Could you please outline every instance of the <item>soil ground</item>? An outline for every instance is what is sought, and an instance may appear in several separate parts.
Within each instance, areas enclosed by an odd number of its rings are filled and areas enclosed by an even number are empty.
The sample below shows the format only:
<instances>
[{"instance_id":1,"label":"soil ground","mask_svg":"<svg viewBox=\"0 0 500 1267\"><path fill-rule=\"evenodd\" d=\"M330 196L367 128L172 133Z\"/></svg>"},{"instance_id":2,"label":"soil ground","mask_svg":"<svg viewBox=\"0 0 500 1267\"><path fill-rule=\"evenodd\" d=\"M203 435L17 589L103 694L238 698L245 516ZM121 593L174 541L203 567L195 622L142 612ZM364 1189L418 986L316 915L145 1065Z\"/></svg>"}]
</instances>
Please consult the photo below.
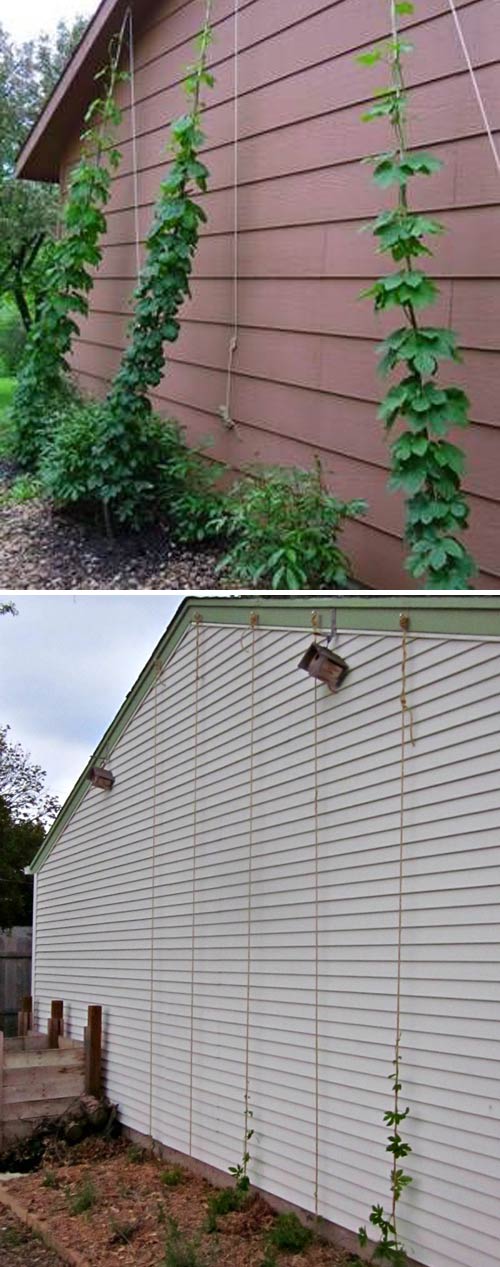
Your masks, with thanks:
<instances>
[{"instance_id":1,"label":"soil ground","mask_svg":"<svg viewBox=\"0 0 500 1267\"><path fill-rule=\"evenodd\" d=\"M123 1139L112 1143L95 1138L46 1158L43 1169L3 1184L31 1214L46 1221L56 1242L79 1252L91 1267L162 1267L173 1218L184 1237L195 1242L197 1267L261 1267L265 1261L268 1236L276 1217L263 1198L252 1196L246 1208L218 1218L218 1230L210 1233L206 1227L209 1200L215 1191L207 1181L183 1171L178 1186L167 1186L162 1178L169 1164L130 1148ZM349 1260L345 1254L317 1240L299 1254L279 1251L276 1255L276 1267L347 1267ZM74 1213L74 1201L90 1182L91 1202L84 1212ZM16 1257L1 1260L3 1267L35 1267L35 1257ZM56 1267L57 1260L40 1258L40 1267ZM5 1221L0 1208L0 1222Z\"/></svg>"},{"instance_id":2,"label":"soil ground","mask_svg":"<svg viewBox=\"0 0 500 1267\"><path fill-rule=\"evenodd\" d=\"M81 589L85 590L118 589L188 590L224 588L224 583L216 572L217 554L203 546L194 550L173 543L165 530L160 528L138 534L129 534L110 541L92 526L76 522L69 517L52 513L47 504L39 500L32 500L19 504L0 503L0 588L5 589Z\"/></svg>"},{"instance_id":3,"label":"soil ground","mask_svg":"<svg viewBox=\"0 0 500 1267\"><path fill-rule=\"evenodd\" d=\"M50 1250L12 1214L6 1209L0 1206L0 1262L3 1267L61 1267L61 1260Z\"/></svg>"}]
</instances>

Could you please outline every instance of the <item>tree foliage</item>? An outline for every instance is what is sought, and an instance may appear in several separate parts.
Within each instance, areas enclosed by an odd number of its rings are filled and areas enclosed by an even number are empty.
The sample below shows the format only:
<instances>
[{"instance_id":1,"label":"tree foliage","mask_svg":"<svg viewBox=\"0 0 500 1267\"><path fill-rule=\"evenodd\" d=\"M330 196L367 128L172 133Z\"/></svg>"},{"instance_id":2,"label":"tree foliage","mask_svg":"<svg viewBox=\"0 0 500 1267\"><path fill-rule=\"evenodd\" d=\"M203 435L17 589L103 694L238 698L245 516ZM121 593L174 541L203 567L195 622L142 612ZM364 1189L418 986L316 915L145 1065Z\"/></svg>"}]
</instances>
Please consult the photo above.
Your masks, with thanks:
<instances>
[{"instance_id":1,"label":"tree foliage","mask_svg":"<svg viewBox=\"0 0 500 1267\"><path fill-rule=\"evenodd\" d=\"M19 743L12 743L9 737L10 727L4 724L0 729L0 930L10 929L14 925L30 924L32 916L32 878L24 875L24 868L29 865L42 843L46 830L59 808L58 801L46 788L46 774L40 766L34 763Z\"/></svg>"},{"instance_id":2,"label":"tree foliage","mask_svg":"<svg viewBox=\"0 0 500 1267\"><path fill-rule=\"evenodd\" d=\"M389 335L381 345L381 373L400 372L404 375L391 387L381 405L380 416L388 433L401 421L405 427L391 445L392 474L389 487L403 490L406 498L406 539L410 548L407 566L413 577L424 578L429 588L459 589L468 587L476 567L461 538L469 519L469 506L460 485L466 462L462 450L446 437L452 428L467 426L469 401L460 387L439 385L438 374L442 360L460 361L455 334L449 329L422 323L419 313L437 300L438 285L422 270L421 261L433 254L429 242L441 234L444 227L432 217L411 211L409 193L412 180L431 176L443 166L434 155L409 150L407 138L408 100L403 72L404 58L412 49L399 33L399 19L415 10L410 0L389 0L392 36L387 43L359 57L365 65L388 64L391 84L380 91L373 106L364 117L368 120L387 119L393 130L396 147L374 159L374 180L381 189L395 190L396 207L382 212L372 225L379 253L390 255L398 268L377 280L365 293L373 299L377 313L399 307L407 323Z\"/></svg>"},{"instance_id":3,"label":"tree foliage","mask_svg":"<svg viewBox=\"0 0 500 1267\"><path fill-rule=\"evenodd\" d=\"M59 198L58 187L14 179L17 155L63 70L86 25L86 19L79 17L73 23L59 22L54 37L42 34L32 41L16 44L0 24L0 296L10 295L16 303L26 330L31 325L39 296L43 287L42 246L56 232Z\"/></svg>"},{"instance_id":4,"label":"tree foliage","mask_svg":"<svg viewBox=\"0 0 500 1267\"><path fill-rule=\"evenodd\" d=\"M32 921L32 877L24 875L24 868L29 865L44 840L44 826L39 822L26 820L16 821L5 798L0 795L0 931L6 931L17 925L30 925Z\"/></svg>"},{"instance_id":5,"label":"tree foliage","mask_svg":"<svg viewBox=\"0 0 500 1267\"><path fill-rule=\"evenodd\" d=\"M30 754L25 752L20 743L12 742L9 737L10 729L8 725L0 726L0 793L16 823L29 821L45 825L50 823L58 811L59 805L56 797L48 792L45 785L46 773L40 766L32 762Z\"/></svg>"}]
</instances>

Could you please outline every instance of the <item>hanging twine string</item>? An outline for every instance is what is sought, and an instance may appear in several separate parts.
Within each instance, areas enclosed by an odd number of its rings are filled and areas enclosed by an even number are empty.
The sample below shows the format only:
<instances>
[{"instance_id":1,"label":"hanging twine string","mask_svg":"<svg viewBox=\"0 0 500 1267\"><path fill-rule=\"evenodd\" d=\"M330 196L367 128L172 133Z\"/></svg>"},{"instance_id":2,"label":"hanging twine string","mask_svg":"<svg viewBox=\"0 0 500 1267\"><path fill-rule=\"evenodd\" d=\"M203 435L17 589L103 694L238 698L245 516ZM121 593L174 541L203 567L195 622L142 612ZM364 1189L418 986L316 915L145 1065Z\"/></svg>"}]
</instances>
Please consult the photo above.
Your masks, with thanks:
<instances>
[{"instance_id":1,"label":"hanging twine string","mask_svg":"<svg viewBox=\"0 0 500 1267\"><path fill-rule=\"evenodd\" d=\"M195 692L194 713L194 728L193 743L194 747L193 794L193 852L192 875L192 921L190 1027L189 1075L189 1144L188 1155L192 1156L193 1114L193 1084L194 1062L194 1013L195 991L194 975L195 970L196 932L195 924L196 912L197 835L198 817L197 795L198 771L199 702L200 671L201 631L202 619L200 614L196 614Z\"/></svg>"},{"instance_id":2,"label":"hanging twine string","mask_svg":"<svg viewBox=\"0 0 500 1267\"><path fill-rule=\"evenodd\" d=\"M226 384L226 403L220 407L219 413L226 426L231 430L235 426L231 411L233 368L239 340L239 32L240 0L234 0L234 128L233 151L233 203L234 219L233 242L233 330L229 348Z\"/></svg>"},{"instance_id":3,"label":"hanging twine string","mask_svg":"<svg viewBox=\"0 0 500 1267\"><path fill-rule=\"evenodd\" d=\"M315 848L315 1002L315 1181L314 1185L315 1217L319 1216L319 1181L320 1159L319 1132L320 1121L319 1100L320 1048L319 1021L319 982L320 960L319 927L319 752L318 729L318 690L319 684L315 680L314 687L314 826Z\"/></svg>"},{"instance_id":4,"label":"hanging twine string","mask_svg":"<svg viewBox=\"0 0 500 1267\"><path fill-rule=\"evenodd\" d=\"M402 643L401 690L400 700L401 708L401 744L400 789L399 838L398 908L397 941L397 976L396 999L396 1037L395 1044L396 1072L399 1068L401 1040L402 953L403 919L404 850L405 840L405 797L407 746L407 726L409 722L410 740L412 747L415 743L413 728L413 716L407 700L408 631L407 618L402 617L403 638Z\"/></svg>"},{"instance_id":5,"label":"hanging twine string","mask_svg":"<svg viewBox=\"0 0 500 1267\"><path fill-rule=\"evenodd\" d=\"M158 661L153 691L153 774L152 797L152 849L151 872L151 928L150 951L150 1034L149 1057L149 1134L152 1142L153 1138L153 1041L154 1019L154 1000L153 996L154 982L154 949L155 927L155 901L156 867L157 823L157 751L158 721L158 698L159 684L162 673L162 664Z\"/></svg>"},{"instance_id":6,"label":"hanging twine string","mask_svg":"<svg viewBox=\"0 0 500 1267\"><path fill-rule=\"evenodd\" d=\"M497 170L500 176L500 154L493 134L493 130L487 113L486 108L479 86L475 70L472 63L468 47L459 15L456 8L455 0L449 0L449 5L460 43L471 78L474 92L476 97Z\"/></svg>"},{"instance_id":7,"label":"hanging twine string","mask_svg":"<svg viewBox=\"0 0 500 1267\"><path fill-rule=\"evenodd\" d=\"M139 281L141 267L140 242L139 199L138 158L137 134L136 97L135 72L135 58L133 16L131 7L127 11L129 30L129 61L131 108L132 148L134 195L134 217L136 264L136 276Z\"/></svg>"},{"instance_id":8,"label":"hanging twine string","mask_svg":"<svg viewBox=\"0 0 500 1267\"><path fill-rule=\"evenodd\" d=\"M244 1106L244 1126L243 1157L246 1157L248 1150L248 1135L251 1116L249 1092L250 1070L251 970L252 959L251 955L253 866L253 819L254 797L254 757L255 735L255 688L256 644L258 617L255 613L251 615L251 634L250 731L249 777L249 839L247 891L246 1004L245 1033Z\"/></svg>"}]
</instances>

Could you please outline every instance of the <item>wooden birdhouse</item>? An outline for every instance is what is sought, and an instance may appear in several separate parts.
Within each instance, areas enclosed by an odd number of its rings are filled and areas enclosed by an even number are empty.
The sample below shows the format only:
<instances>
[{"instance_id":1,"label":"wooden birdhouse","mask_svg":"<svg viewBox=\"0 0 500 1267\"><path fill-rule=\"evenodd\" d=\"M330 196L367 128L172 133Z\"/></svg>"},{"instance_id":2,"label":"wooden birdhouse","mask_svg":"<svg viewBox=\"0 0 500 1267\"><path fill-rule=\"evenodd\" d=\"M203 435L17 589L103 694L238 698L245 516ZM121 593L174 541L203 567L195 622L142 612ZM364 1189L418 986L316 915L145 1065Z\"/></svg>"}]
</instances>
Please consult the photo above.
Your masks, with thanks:
<instances>
[{"instance_id":1,"label":"wooden birdhouse","mask_svg":"<svg viewBox=\"0 0 500 1267\"><path fill-rule=\"evenodd\" d=\"M94 766L90 770L87 776L93 787L99 788L105 790L111 790L114 784L114 777L111 771L104 769L106 768Z\"/></svg>"},{"instance_id":2,"label":"wooden birdhouse","mask_svg":"<svg viewBox=\"0 0 500 1267\"><path fill-rule=\"evenodd\" d=\"M316 679L324 682L333 694L337 691L349 672L349 666L341 657L332 651L325 645L313 643L300 662L298 667Z\"/></svg>"}]
</instances>

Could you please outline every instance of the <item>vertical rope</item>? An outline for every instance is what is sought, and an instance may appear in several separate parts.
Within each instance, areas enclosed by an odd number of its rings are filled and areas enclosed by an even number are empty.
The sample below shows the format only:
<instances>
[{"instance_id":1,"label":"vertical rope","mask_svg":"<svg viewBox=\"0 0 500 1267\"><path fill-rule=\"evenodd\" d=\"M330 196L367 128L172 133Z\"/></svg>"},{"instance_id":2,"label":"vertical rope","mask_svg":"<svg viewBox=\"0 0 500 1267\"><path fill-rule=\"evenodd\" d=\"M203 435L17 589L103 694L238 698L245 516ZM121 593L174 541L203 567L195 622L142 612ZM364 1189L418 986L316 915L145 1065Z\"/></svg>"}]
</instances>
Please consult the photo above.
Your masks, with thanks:
<instances>
[{"instance_id":1,"label":"vertical rope","mask_svg":"<svg viewBox=\"0 0 500 1267\"><path fill-rule=\"evenodd\" d=\"M472 82L473 88L478 104L497 170L500 175L500 153L497 147L482 95L479 86L476 74L471 59L461 22L455 4L455 0L449 0L449 4L452 16L463 53Z\"/></svg>"},{"instance_id":2,"label":"vertical rope","mask_svg":"<svg viewBox=\"0 0 500 1267\"><path fill-rule=\"evenodd\" d=\"M399 845L398 898L397 951L396 1022L395 1055L396 1088L399 1082L399 1073L401 1042L402 949L403 923L404 848L405 844L405 791L406 779L407 719L410 726L410 743L414 745L413 723L412 710L408 707L407 696L408 630L408 618L404 616L400 620L403 631L401 673L401 751L400 774ZM396 1200L393 1188L393 1204L392 1211L394 1227L396 1225ZM395 1096L396 1111L398 1111L398 1090L396 1089ZM398 1163L394 1160L393 1176Z\"/></svg>"},{"instance_id":3,"label":"vertical rope","mask_svg":"<svg viewBox=\"0 0 500 1267\"><path fill-rule=\"evenodd\" d=\"M233 214L234 218L233 241L233 329L229 349L226 386L226 403L220 407L220 416L228 428L235 427L231 412L233 367L239 339L239 32L240 0L234 0L234 94L233 98L234 120L233 149Z\"/></svg>"},{"instance_id":4,"label":"vertical rope","mask_svg":"<svg viewBox=\"0 0 500 1267\"><path fill-rule=\"evenodd\" d=\"M319 1212L319 1180L320 1158L319 1135L320 1118L319 1103L320 1046L319 1039L319 981L320 959L319 930L319 754L318 731L318 690L319 684L315 680L314 685L314 806L315 870L315 1183L314 1187L315 1213L317 1219Z\"/></svg>"},{"instance_id":5,"label":"vertical rope","mask_svg":"<svg viewBox=\"0 0 500 1267\"><path fill-rule=\"evenodd\" d=\"M154 982L154 949L155 927L155 896L156 874L157 814L157 761L158 717L158 697L159 683L162 671L162 665L158 662L156 670L156 677L153 689L153 774L152 797L152 848L151 871L151 928L150 951L150 1012L149 1023L150 1033L149 1056L149 1136L153 1140L153 1041L154 1019L154 1000L153 996Z\"/></svg>"},{"instance_id":6,"label":"vertical rope","mask_svg":"<svg viewBox=\"0 0 500 1267\"><path fill-rule=\"evenodd\" d=\"M246 1008L245 1031L245 1059L244 1080L245 1092L243 1158L245 1158L248 1150L248 1133L251 1114L249 1100L250 1057L251 981L252 948L251 944L252 926L253 851L254 768L255 704L255 680L256 642L258 618L252 614L251 621L252 634L251 649L251 679L249 777L249 841L247 891L247 921ZM244 1167L246 1174L246 1161Z\"/></svg>"},{"instance_id":7,"label":"vertical rope","mask_svg":"<svg viewBox=\"0 0 500 1267\"><path fill-rule=\"evenodd\" d=\"M131 7L128 11L129 33L129 58L130 80L131 109L132 145L133 177L134 187L134 219L136 263L136 275L138 281L141 269L140 242L139 200L137 129L135 79L135 58L133 17Z\"/></svg>"},{"instance_id":8,"label":"vertical rope","mask_svg":"<svg viewBox=\"0 0 500 1267\"><path fill-rule=\"evenodd\" d=\"M193 1082L194 1060L194 1013L195 991L194 977L195 967L196 935L195 923L196 917L196 885L197 863L197 820L198 816L197 797L198 769L199 704L200 666L201 636L201 617L198 613L195 617L196 627L194 731L193 737L194 751L193 790L193 851L192 874L192 921L190 1027L189 1076L189 1144L188 1155L192 1157L193 1115Z\"/></svg>"}]
</instances>

